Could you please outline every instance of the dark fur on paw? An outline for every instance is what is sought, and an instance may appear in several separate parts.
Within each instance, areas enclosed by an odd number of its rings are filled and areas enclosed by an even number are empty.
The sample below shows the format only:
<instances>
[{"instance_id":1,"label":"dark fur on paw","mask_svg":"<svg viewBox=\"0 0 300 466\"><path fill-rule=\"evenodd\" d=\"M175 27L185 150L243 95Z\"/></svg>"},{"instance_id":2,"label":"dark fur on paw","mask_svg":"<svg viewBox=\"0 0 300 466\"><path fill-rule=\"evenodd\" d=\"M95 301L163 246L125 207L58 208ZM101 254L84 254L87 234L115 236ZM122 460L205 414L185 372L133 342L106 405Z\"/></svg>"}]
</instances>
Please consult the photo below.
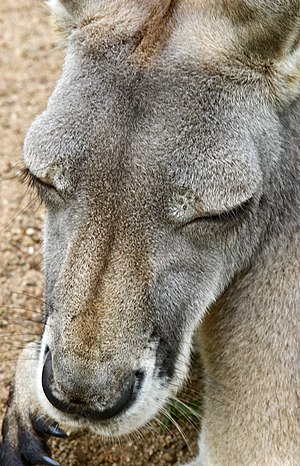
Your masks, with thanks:
<instances>
[{"instance_id":1,"label":"dark fur on paw","mask_svg":"<svg viewBox=\"0 0 300 466\"><path fill-rule=\"evenodd\" d=\"M14 433L10 427L7 416L4 421L2 430L3 442L0 446L0 466L35 466L39 465L56 466L60 466L57 462L51 458L51 451L47 445L47 440L50 435L61 438L66 437L66 434L59 428L57 424L47 422L40 419L36 420L31 419L31 428L23 424L19 417L14 419ZM14 438L13 446L9 439Z\"/></svg>"}]
</instances>

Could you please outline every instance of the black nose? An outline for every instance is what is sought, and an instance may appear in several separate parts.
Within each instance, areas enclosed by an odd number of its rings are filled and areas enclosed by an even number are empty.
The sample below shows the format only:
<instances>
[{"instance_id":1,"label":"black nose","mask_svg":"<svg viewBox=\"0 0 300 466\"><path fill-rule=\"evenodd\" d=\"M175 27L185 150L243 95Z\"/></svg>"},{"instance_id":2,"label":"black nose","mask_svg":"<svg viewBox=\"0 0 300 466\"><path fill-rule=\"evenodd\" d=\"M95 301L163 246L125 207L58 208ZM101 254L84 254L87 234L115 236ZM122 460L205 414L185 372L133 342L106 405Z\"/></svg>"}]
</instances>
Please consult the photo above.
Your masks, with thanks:
<instances>
[{"instance_id":1,"label":"black nose","mask_svg":"<svg viewBox=\"0 0 300 466\"><path fill-rule=\"evenodd\" d=\"M82 401L78 398L74 401L69 400L62 396L58 395L58 391L55 387L52 362L52 357L50 351L47 354L42 373L42 384L45 396L54 407L60 411L68 414L86 418L97 421L102 421L111 419L129 408L134 402L137 396L137 392L140 387L143 376L141 372L131 374L125 381L124 386L124 390L121 396L114 405L102 411L97 410L90 406L86 401Z\"/></svg>"}]
</instances>

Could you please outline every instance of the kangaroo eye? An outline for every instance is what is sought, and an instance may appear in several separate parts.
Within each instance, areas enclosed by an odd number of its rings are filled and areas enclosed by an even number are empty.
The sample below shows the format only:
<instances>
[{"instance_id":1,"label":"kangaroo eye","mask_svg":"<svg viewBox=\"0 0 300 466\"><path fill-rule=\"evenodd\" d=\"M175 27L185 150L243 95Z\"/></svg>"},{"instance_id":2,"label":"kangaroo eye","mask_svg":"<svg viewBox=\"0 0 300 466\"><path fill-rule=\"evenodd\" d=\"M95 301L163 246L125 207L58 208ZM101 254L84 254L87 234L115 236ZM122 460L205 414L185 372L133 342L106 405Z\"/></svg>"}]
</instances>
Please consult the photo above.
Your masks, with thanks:
<instances>
[{"instance_id":1,"label":"kangaroo eye","mask_svg":"<svg viewBox=\"0 0 300 466\"><path fill-rule=\"evenodd\" d=\"M54 185L38 177L32 173L30 171L28 168L23 168L21 175L21 181L25 183L31 189L35 189L41 201L47 205L52 204L58 199L62 200L63 198L62 194L60 193Z\"/></svg>"},{"instance_id":2,"label":"kangaroo eye","mask_svg":"<svg viewBox=\"0 0 300 466\"><path fill-rule=\"evenodd\" d=\"M26 183L29 187L36 187L36 185L39 185L53 189L56 189L55 186L50 183L46 182L46 181L39 178L37 176L30 172L29 168L24 168L22 171L21 176L21 180Z\"/></svg>"},{"instance_id":3,"label":"kangaroo eye","mask_svg":"<svg viewBox=\"0 0 300 466\"><path fill-rule=\"evenodd\" d=\"M249 207L251 203L252 199L252 198L233 208L227 211L222 212L214 214L210 214L206 216L202 217L205 219L206 218L216 220L228 220L233 219L239 216L244 213Z\"/></svg>"},{"instance_id":4,"label":"kangaroo eye","mask_svg":"<svg viewBox=\"0 0 300 466\"><path fill-rule=\"evenodd\" d=\"M207 222L211 221L216 222L224 222L233 221L237 220L248 212L252 204L253 198L251 198L239 205L227 211L212 213L202 214L196 217L187 224L189 225L198 222Z\"/></svg>"}]
</instances>

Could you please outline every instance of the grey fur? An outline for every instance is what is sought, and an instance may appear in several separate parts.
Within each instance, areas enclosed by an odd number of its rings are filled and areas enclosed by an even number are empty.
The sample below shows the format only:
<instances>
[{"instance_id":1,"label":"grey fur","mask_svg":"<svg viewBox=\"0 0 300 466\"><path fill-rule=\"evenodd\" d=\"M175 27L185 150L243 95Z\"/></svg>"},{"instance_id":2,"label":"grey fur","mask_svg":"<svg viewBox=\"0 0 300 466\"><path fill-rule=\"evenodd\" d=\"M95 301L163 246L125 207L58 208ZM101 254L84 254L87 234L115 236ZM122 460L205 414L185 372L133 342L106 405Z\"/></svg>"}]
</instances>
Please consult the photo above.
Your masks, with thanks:
<instances>
[{"instance_id":1,"label":"grey fur","mask_svg":"<svg viewBox=\"0 0 300 466\"><path fill-rule=\"evenodd\" d=\"M42 187L39 191L49 210L45 228L45 262L47 314L48 320L37 367L32 369L37 379L30 394L23 394L17 377L15 401L8 411L6 441L18 449L17 442L12 442L15 414L39 395L33 414L43 411L55 419L77 428L86 426L101 434L118 435L139 427L154 416L186 376L193 336L200 324L200 345L206 377L206 408L197 466L296 466L299 462L299 292L298 277L299 181L299 14L299 1L253 2L170 2L170 16L164 16L169 34L164 43L146 42L165 12L157 2L151 32L141 29L148 9L139 2L118 1L118 9L109 0L84 2L73 10L75 2L51 2L59 14L60 26L68 30L65 66L45 112L33 124L25 140L24 161L30 172L56 189ZM101 412L119 400L127 375L142 370L145 374L144 384L133 407L108 423L90 423L88 419L76 420L52 407L40 387L46 346L51 349L56 390L67 399L79 398ZM199 56L188 45L189 38L202 50ZM137 8L134 20L124 11ZM248 408L238 412L235 400ZM224 404L212 402L215 394ZM112 28L117 17L123 20ZM279 24L283 25L273 42ZM281 356L272 360L277 350ZM220 39L224 35L224 50Z\"/></svg>"}]
</instances>

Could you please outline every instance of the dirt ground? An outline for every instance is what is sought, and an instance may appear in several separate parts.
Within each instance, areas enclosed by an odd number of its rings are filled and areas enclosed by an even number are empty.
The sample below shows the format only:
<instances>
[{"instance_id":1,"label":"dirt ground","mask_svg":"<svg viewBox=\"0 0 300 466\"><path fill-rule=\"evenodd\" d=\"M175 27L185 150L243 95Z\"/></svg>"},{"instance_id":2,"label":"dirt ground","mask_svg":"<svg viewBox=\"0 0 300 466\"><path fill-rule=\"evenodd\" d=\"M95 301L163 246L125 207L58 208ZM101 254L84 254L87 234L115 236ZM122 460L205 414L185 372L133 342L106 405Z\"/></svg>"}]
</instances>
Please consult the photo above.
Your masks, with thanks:
<instances>
[{"instance_id":1,"label":"dirt ground","mask_svg":"<svg viewBox=\"0 0 300 466\"><path fill-rule=\"evenodd\" d=\"M41 244L44 210L19 181L17 175L21 163L22 143L26 130L36 115L43 110L59 73L63 58L63 53L56 45L56 38L52 30L51 23L46 7L41 0L1 0L0 5L0 109L1 123L0 146L0 236L1 240L0 259L0 338L1 342L0 367L0 421L3 415L7 398L9 383L18 353L25 343L35 338L41 330L41 325L33 321L41 316L43 308L43 285ZM140 435L135 435L129 440L105 442L88 434L77 435L67 440L53 442L53 457L64 466L102 465L121 466L178 465L189 460L196 451L197 430L194 420L185 418L177 412L175 420L180 429L171 424L163 428L156 422L151 430ZM193 400L198 386L198 376L196 368L192 374L190 387L180 396L184 400Z\"/></svg>"}]
</instances>

